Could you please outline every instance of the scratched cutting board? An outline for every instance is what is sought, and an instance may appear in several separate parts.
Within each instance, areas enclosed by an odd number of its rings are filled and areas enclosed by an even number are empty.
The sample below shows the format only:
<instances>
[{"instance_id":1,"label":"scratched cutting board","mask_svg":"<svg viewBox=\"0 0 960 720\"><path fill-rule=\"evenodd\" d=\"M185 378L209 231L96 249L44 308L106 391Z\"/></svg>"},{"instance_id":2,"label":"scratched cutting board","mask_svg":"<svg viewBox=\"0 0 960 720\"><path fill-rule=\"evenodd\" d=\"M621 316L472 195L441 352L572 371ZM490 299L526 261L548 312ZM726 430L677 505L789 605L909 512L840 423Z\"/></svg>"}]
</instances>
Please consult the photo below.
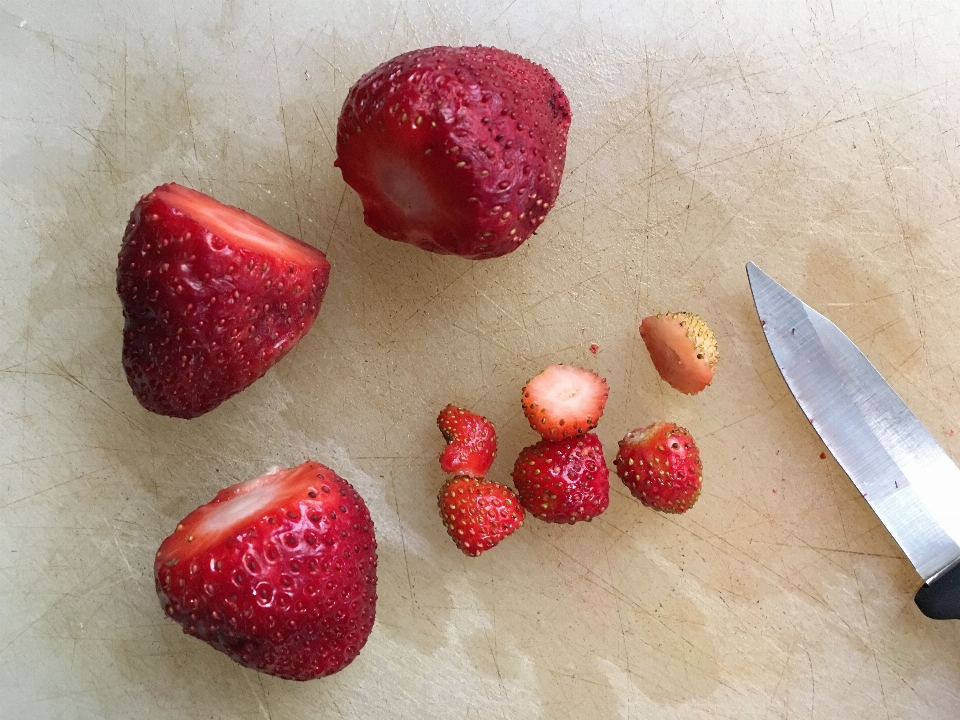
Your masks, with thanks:
<instances>
[{"instance_id":1,"label":"scratched cutting board","mask_svg":"<svg viewBox=\"0 0 960 720\"><path fill-rule=\"evenodd\" d=\"M772 2L342 0L183 2L0 0L0 288L0 718L737 718L956 718L960 713L960 624L923 619L911 601L920 579L804 421L770 359L750 299L742 265L752 259L846 329L954 457L960 457L960 334L960 87L960 17L949 3L820 0ZM574 116L560 201L536 236L511 256L479 263L433 255L377 237L362 225L360 204L333 167L336 117L348 87L367 69L404 50L440 43L500 45L549 66L570 95ZM153 552L178 519L225 485L308 457L326 462L355 484L371 505L380 543L379 621L361 657L335 677L298 685L248 671L180 632L161 612L151 581ZM190 422L152 416L135 403L119 367L121 316L112 273L126 217L140 194L170 179L214 194L323 249L334 266L320 321L295 351L255 386L208 415ZM523 381L554 361L596 368L613 388L599 431L610 461L624 432L661 418L682 423L698 438L706 467L703 497L687 516L666 517L640 507L614 477L611 509L592 523L560 528L530 519L517 535L480 559L466 559L448 541L435 510L441 440L433 419L447 401L470 406L497 423L502 447L492 475L506 482L518 449L535 440L518 407ZM658 380L636 332L643 315L677 308L702 313L718 333L722 359L715 385L696 398L681 396Z\"/></svg>"}]
</instances>

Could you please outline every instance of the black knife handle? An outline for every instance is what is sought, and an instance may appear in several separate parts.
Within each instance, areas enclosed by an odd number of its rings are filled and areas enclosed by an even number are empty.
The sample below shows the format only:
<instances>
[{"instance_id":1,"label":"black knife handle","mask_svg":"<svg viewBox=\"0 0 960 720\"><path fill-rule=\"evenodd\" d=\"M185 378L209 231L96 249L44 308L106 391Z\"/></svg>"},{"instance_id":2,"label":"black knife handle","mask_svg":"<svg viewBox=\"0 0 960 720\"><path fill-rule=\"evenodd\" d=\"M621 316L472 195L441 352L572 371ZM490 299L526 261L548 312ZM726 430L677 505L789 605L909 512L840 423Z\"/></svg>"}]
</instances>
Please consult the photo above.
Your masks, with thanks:
<instances>
[{"instance_id":1,"label":"black knife handle","mask_svg":"<svg viewBox=\"0 0 960 720\"><path fill-rule=\"evenodd\" d=\"M924 584L917 593L915 597L915 603L924 615L933 619L960 619L960 565L959 563L931 583Z\"/></svg>"}]
</instances>

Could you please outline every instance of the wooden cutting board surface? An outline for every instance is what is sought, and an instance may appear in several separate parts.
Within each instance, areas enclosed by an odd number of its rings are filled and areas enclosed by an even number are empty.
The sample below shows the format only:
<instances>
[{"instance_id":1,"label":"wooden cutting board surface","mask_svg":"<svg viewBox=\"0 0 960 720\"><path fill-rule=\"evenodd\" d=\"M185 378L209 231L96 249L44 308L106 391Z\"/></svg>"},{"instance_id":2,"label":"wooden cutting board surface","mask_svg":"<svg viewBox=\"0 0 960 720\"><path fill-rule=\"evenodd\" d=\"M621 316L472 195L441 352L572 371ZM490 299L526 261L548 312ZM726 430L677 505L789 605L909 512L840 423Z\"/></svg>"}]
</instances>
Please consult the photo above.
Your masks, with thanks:
<instances>
[{"instance_id":1,"label":"wooden cutting board surface","mask_svg":"<svg viewBox=\"0 0 960 720\"><path fill-rule=\"evenodd\" d=\"M750 298L743 265L751 259L838 324L865 352L951 455L960 458L960 242L960 14L947 3L820 0L765 2L372 0L349 2L223 0L217 3L3 0L0 10L0 281L0 718L606 718L803 719L952 718L960 717L960 623L928 621L912 605L919 577L806 423L769 356ZM379 238L363 226L360 203L333 166L336 118L350 84L380 61L415 47L480 43L511 49L551 68L571 99L574 116L560 201L536 236L509 257L476 263L427 253ZM248 671L184 634L161 613L152 584L153 553L178 520L225 485L309 457L328 463L356 486L369 502L380 541L379 619L367 647L349 669L322 681L295 684ZM180 421L149 415L133 399L119 365L122 317L114 288L116 255L127 216L139 196L164 180L185 183L245 209L326 252L334 270L318 323L295 351L253 387L200 420ZM558 528L530 519L518 534L479 559L464 558L448 540L437 516L437 411L449 401L471 407L495 421L502 444L491 475L506 482L518 451L535 439L520 411L520 387L554 361L594 367L612 387L599 432L611 464L620 436L660 418L687 426L701 446L705 467L704 495L688 515L668 518L641 507L615 478L610 509L593 523ZM644 315L680 309L698 312L717 330L722 358L715 384L697 397L681 396L659 381L636 331Z\"/></svg>"}]
</instances>

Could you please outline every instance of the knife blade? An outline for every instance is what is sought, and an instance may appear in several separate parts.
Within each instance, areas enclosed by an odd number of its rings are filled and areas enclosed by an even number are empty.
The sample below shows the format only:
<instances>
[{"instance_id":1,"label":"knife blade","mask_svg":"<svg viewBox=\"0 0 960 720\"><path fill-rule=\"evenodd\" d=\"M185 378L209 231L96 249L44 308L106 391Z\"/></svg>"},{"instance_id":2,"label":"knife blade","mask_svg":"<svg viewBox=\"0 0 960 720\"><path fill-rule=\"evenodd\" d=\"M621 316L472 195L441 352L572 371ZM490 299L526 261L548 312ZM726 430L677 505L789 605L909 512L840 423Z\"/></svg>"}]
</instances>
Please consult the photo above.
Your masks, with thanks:
<instances>
[{"instance_id":1,"label":"knife blade","mask_svg":"<svg viewBox=\"0 0 960 720\"><path fill-rule=\"evenodd\" d=\"M799 299L750 262L745 266L757 311L768 344L786 384L819 436L914 566L924 582L914 600L927 617L960 619L960 470L854 343L832 322Z\"/></svg>"}]
</instances>

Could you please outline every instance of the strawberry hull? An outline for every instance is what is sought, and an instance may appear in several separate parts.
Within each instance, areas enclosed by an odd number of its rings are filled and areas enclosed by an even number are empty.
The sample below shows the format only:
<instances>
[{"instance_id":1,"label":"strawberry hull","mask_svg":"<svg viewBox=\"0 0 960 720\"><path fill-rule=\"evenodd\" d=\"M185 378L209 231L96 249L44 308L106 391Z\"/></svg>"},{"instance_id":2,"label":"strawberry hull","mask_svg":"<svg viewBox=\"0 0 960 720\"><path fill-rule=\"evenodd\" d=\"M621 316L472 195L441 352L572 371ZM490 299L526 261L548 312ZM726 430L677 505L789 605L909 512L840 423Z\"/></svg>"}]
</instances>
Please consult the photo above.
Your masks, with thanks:
<instances>
[{"instance_id":1,"label":"strawberry hull","mask_svg":"<svg viewBox=\"0 0 960 720\"><path fill-rule=\"evenodd\" d=\"M165 613L187 632L247 667L283 678L303 681L337 673L356 658L367 640L375 620L377 569L376 541L371 516L362 498L351 485L321 463L309 462L290 470L279 470L221 491L211 502L190 513L160 545L153 568L158 596Z\"/></svg>"},{"instance_id":2,"label":"strawberry hull","mask_svg":"<svg viewBox=\"0 0 960 720\"><path fill-rule=\"evenodd\" d=\"M145 409L164 415L189 419L206 413L262 376L306 334L317 316L328 282L330 265L321 251L275 230L253 216L181 187L165 184L142 198L131 214L118 259L117 289L122 301L125 320L122 362L132 390ZM217 222L221 214L228 222Z\"/></svg>"}]
</instances>

